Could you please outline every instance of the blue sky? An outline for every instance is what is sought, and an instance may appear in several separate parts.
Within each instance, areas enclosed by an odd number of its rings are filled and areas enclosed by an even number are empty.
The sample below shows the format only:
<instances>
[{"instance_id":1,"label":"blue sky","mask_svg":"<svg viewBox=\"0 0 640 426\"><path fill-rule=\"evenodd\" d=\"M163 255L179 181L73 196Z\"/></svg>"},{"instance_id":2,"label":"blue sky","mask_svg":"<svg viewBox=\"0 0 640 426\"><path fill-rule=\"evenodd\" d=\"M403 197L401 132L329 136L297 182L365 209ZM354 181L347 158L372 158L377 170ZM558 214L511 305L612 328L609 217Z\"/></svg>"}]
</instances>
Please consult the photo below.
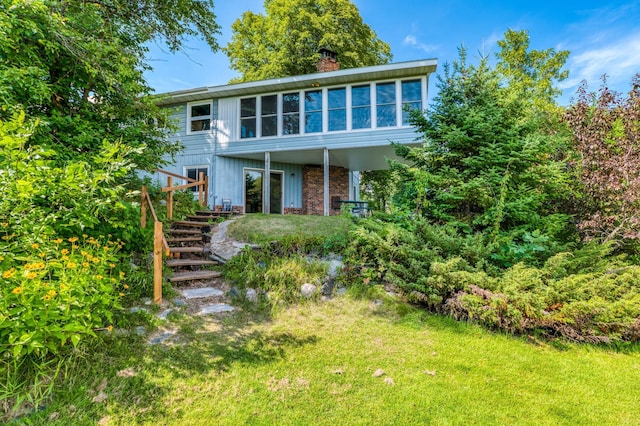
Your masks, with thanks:
<instances>
[{"instance_id":1,"label":"blue sky","mask_svg":"<svg viewBox=\"0 0 640 426\"><path fill-rule=\"evenodd\" d=\"M640 0L612 2L580 1L464 1L429 2L418 0L354 0L363 19L377 34L379 38L390 44L394 62L432 58L438 59L439 71L442 64L456 60L458 47L464 43L472 60L483 52L493 57L497 49L497 42L508 28L529 31L532 49L566 49L571 52L565 68L569 70L569 78L560 84L564 94L558 101L568 105L582 79L588 81L590 89L596 90L600 85L600 77L606 72L610 88L627 93L633 75L640 72ZM222 52L212 53L205 44L191 39L183 53L169 54L158 45L151 45L149 61L154 70L145 74L151 86L159 93L205 86L224 85L237 74L229 68L229 61ZM263 14L263 0L215 1L215 11L223 33L218 39L220 46L226 45L231 36L231 24L248 10ZM430 85L430 98L436 92L433 78Z\"/></svg>"}]
</instances>

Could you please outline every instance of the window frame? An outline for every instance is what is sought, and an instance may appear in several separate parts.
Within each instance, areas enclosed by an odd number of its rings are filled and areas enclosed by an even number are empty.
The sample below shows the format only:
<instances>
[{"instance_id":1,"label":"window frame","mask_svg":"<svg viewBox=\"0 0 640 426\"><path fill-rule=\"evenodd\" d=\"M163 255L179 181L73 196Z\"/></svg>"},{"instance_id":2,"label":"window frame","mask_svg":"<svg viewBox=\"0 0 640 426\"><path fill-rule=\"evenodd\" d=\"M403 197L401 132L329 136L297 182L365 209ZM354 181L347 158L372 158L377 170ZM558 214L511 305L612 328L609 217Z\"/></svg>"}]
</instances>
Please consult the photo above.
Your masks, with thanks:
<instances>
[{"instance_id":1,"label":"window frame","mask_svg":"<svg viewBox=\"0 0 640 426\"><path fill-rule=\"evenodd\" d=\"M187 118L186 133L187 135L194 134L198 134L211 133L213 129L213 100L209 100L207 101L196 101L187 103ZM202 105L209 105L209 115L192 116L192 108ZM209 120L209 128L204 130L192 130L192 123L195 121L202 121L208 118Z\"/></svg>"},{"instance_id":2,"label":"window frame","mask_svg":"<svg viewBox=\"0 0 640 426\"><path fill-rule=\"evenodd\" d=\"M183 176L188 177L188 170L196 169L196 174L195 179L198 180L199 172L201 169L205 169L205 178L209 177L209 165L205 164L200 164L196 165L183 165ZM192 192L197 196L197 186L192 187L186 189ZM186 180L185 184L192 183Z\"/></svg>"}]
</instances>

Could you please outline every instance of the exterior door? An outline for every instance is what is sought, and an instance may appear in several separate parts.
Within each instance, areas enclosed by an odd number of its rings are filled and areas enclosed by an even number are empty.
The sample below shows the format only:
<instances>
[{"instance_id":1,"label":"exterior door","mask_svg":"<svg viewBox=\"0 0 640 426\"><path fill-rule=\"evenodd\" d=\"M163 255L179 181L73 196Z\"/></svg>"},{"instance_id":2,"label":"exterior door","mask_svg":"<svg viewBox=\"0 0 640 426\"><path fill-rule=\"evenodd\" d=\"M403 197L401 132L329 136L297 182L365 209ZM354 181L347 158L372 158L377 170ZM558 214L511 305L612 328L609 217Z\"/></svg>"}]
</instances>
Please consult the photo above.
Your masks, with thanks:
<instances>
[{"instance_id":1,"label":"exterior door","mask_svg":"<svg viewBox=\"0 0 640 426\"><path fill-rule=\"evenodd\" d=\"M245 213L259 213L263 212L263 207L265 199L264 194L264 170L249 169L245 169L244 181L245 209ZM274 213L278 214L282 213L283 199L283 172L272 172L270 175L270 197L269 209L270 213Z\"/></svg>"}]
</instances>

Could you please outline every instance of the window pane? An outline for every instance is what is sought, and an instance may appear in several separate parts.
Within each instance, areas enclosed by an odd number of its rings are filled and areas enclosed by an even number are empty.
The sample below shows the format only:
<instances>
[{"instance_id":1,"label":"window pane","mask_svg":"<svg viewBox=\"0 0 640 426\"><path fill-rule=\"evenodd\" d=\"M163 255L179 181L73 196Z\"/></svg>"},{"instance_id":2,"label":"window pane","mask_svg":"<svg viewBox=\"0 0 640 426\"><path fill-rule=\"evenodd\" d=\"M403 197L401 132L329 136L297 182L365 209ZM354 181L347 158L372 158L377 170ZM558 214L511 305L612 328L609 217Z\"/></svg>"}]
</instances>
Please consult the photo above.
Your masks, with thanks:
<instances>
[{"instance_id":1,"label":"window pane","mask_svg":"<svg viewBox=\"0 0 640 426\"><path fill-rule=\"evenodd\" d=\"M309 133L322 132L322 113L320 112L305 113L305 132Z\"/></svg>"},{"instance_id":2,"label":"window pane","mask_svg":"<svg viewBox=\"0 0 640 426\"><path fill-rule=\"evenodd\" d=\"M402 102L416 101L420 101L422 96L421 83L420 79L413 81L408 81L402 82Z\"/></svg>"},{"instance_id":3,"label":"window pane","mask_svg":"<svg viewBox=\"0 0 640 426\"><path fill-rule=\"evenodd\" d=\"M352 113L352 128L354 129L371 128L371 107L360 107L358 108L353 108Z\"/></svg>"},{"instance_id":4,"label":"window pane","mask_svg":"<svg viewBox=\"0 0 640 426\"><path fill-rule=\"evenodd\" d=\"M305 111L320 111L322 108L322 91L318 90L314 91L309 91L305 92Z\"/></svg>"},{"instance_id":5,"label":"window pane","mask_svg":"<svg viewBox=\"0 0 640 426\"><path fill-rule=\"evenodd\" d=\"M247 118L245 119L241 119L241 138L256 138L256 118Z\"/></svg>"},{"instance_id":6,"label":"window pane","mask_svg":"<svg viewBox=\"0 0 640 426\"><path fill-rule=\"evenodd\" d=\"M371 101L370 98L371 98L370 93L370 89L369 84L365 86L358 86L352 88L352 106L370 106Z\"/></svg>"},{"instance_id":7,"label":"window pane","mask_svg":"<svg viewBox=\"0 0 640 426\"><path fill-rule=\"evenodd\" d=\"M262 136L275 136L277 133L277 116L273 115L272 116L264 117L262 119Z\"/></svg>"},{"instance_id":8,"label":"window pane","mask_svg":"<svg viewBox=\"0 0 640 426\"><path fill-rule=\"evenodd\" d=\"M195 105L191 107L191 117L211 116L210 115L210 109L211 105L209 104L204 104L200 105Z\"/></svg>"},{"instance_id":9,"label":"window pane","mask_svg":"<svg viewBox=\"0 0 640 426\"><path fill-rule=\"evenodd\" d=\"M283 94L283 113L299 112L299 93L290 93L288 94Z\"/></svg>"},{"instance_id":10,"label":"window pane","mask_svg":"<svg viewBox=\"0 0 640 426\"><path fill-rule=\"evenodd\" d=\"M199 178L199 173L202 172L206 180L208 173L208 169L206 168L188 168L186 173L187 177L191 179L198 180ZM188 188L191 192L195 192L199 189L197 188L199 187L196 186Z\"/></svg>"},{"instance_id":11,"label":"window pane","mask_svg":"<svg viewBox=\"0 0 640 426\"><path fill-rule=\"evenodd\" d=\"M376 91L377 103L378 105L385 104L390 104L395 103L395 83L386 83L382 84L376 84Z\"/></svg>"},{"instance_id":12,"label":"window pane","mask_svg":"<svg viewBox=\"0 0 640 426\"><path fill-rule=\"evenodd\" d=\"M299 113L289 114L283 116L283 135L299 134Z\"/></svg>"},{"instance_id":13,"label":"window pane","mask_svg":"<svg viewBox=\"0 0 640 426\"><path fill-rule=\"evenodd\" d=\"M305 92L305 132L308 133L322 132L322 91L317 90L315 91L309 91Z\"/></svg>"},{"instance_id":14,"label":"window pane","mask_svg":"<svg viewBox=\"0 0 640 426\"><path fill-rule=\"evenodd\" d=\"M210 130L210 121L211 120L208 119L204 120L192 120L191 123L191 132Z\"/></svg>"},{"instance_id":15,"label":"window pane","mask_svg":"<svg viewBox=\"0 0 640 426\"><path fill-rule=\"evenodd\" d=\"M396 126L396 105L379 105L377 108L377 126L381 127Z\"/></svg>"},{"instance_id":16,"label":"window pane","mask_svg":"<svg viewBox=\"0 0 640 426\"><path fill-rule=\"evenodd\" d=\"M338 89L330 89L328 92L328 99L329 109L346 108L346 91L343 87Z\"/></svg>"},{"instance_id":17,"label":"window pane","mask_svg":"<svg viewBox=\"0 0 640 426\"><path fill-rule=\"evenodd\" d=\"M277 114L277 95L271 95L269 96L262 96L261 112L263 116L266 115Z\"/></svg>"},{"instance_id":18,"label":"window pane","mask_svg":"<svg viewBox=\"0 0 640 426\"><path fill-rule=\"evenodd\" d=\"M247 99L242 99L241 102L241 117L248 117L255 116L256 114L256 99L254 98L249 98Z\"/></svg>"},{"instance_id":19,"label":"window pane","mask_svg":"<svg viewBox=\"0 0 640 426\"><path fill-rule=\"evenodd\" d=\"M419 110L423 107L421 102L408 102L403 104L403 114L402 112L403 120L403 124L410 124L410 115L411 115L410 111L413 110Z\"/></svg>"},{"instance_id":20,"label":"window pane","mask_svg":"<svg viewBox=\"0 0 640 426\"><path fill-rule=\"evenodd\" d=\"M346 109L337 109L335 110L329 110L329 131L346 130Z\"/></svg>"}]
</instances>

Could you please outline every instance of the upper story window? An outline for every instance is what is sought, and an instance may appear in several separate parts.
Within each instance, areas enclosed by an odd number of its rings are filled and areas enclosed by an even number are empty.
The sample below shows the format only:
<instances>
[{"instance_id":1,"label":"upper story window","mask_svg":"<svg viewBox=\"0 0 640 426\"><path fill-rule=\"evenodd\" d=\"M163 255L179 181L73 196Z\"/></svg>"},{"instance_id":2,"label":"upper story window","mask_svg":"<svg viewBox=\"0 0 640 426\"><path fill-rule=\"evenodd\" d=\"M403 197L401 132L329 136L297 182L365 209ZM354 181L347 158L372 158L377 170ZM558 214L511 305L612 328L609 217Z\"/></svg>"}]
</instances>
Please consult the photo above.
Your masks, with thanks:
<instances>
[{"instance_id":1,"label":"upper story window","mask_svg":"<svg viewBox=\"0 0 640 426\"><path fill-rule=\"evenodd\" d=\"M322 132L322 90L305 91L305 133L313 133Z\"/></svg>"},{"instance_id":2,"label":"upper story window","mask_svg":"<svg viewBox=\"0 0 640 426\"><path fill-rule=\"evenodd\" d=\"M352 128L355 129L371 128L371 92L369 84L362 86L355 86L351 88L352 118Z\"/></svg>"},{"instance_id":3,"label":"upper story window","mask_svg":"<svg viewBox=\"0 0 640 426\"><path fill-rule=\"evenodd\" d=\"M245 99L241 99L240 103L241 105L241 138L255 138L257 135L256 131L257 127L256 120L256 98L247 98Z\"/></svg>"},{"instance_id":4,"label":"upper story window","mask_svg":"<svg viewBox=\"0 0 640 426\"><path fill-rule=\"evenodd\" d=\"M189 133L196 132L209 131L211 128L212 114L212 105L210 101L205 103L188 104L188 125Z\"/></svg>"},{"instance_id":5,"label":"upper story window","mask_svg":"<svg viewBox=\"0 0 640 426\"><path fill-rule=\"evenodd\" d=\"M328 130L333 131L346 130L347 126L346 103L346 89L344 88L328 89Z\"/></svg>"},{"instance_id":6,"label":"upper story window","mask_svg":"<svg viewBox=\"0 0 640 426\"><path fill-rule=\"evenodd\" d=\"M261 96L261 136L265 137L268 136L277 136L277 123L278 119L277 110L277 95Z\"/></svg>"},{"instance_id":7,"label":"upper story window","mask_svg":"<svg viewBox=\"0 0 640 426\"><path fill-rule=\"evenodd\" d=\"M385 127L396 126L396 93L395 82L388 83L384 83L376 84L376 103L377 123L377 127Z\"/></svg>"},{"instance_id":8,"label":"upper story window","mask_svg":"<svg viewBox=\"0 0 640 426\"><path fill-rule=\"evenodd\" d=\"M402 81L402 124L404 125L409 124L410 112L412 110L422 110L422 85L420 80L414 80L410 81Z\"/></svg>"},{"instance_id":9,"label":"upper story window","mask_svg":"<svg viewBox=\"0 0 640 426\"><path fill-rule=\"evenodd\" d=\"M282 95L282 135L290 135L299 134L300 130L300 95L297 93L287 93Z\"/></svg>"},{"instance_id":10,"label":"upper story window","mask_svg":"<svg viewBox=\"0 0 640 426\"><path fill-rule=\"evenodd\" d=\"M423 108L424 87L425 79L400 80L342 86L263 95L240 99L240 139L246 139L354 130L384 128L409 125L410 110L419 110Z\"/></svg>"}]
</instances>

